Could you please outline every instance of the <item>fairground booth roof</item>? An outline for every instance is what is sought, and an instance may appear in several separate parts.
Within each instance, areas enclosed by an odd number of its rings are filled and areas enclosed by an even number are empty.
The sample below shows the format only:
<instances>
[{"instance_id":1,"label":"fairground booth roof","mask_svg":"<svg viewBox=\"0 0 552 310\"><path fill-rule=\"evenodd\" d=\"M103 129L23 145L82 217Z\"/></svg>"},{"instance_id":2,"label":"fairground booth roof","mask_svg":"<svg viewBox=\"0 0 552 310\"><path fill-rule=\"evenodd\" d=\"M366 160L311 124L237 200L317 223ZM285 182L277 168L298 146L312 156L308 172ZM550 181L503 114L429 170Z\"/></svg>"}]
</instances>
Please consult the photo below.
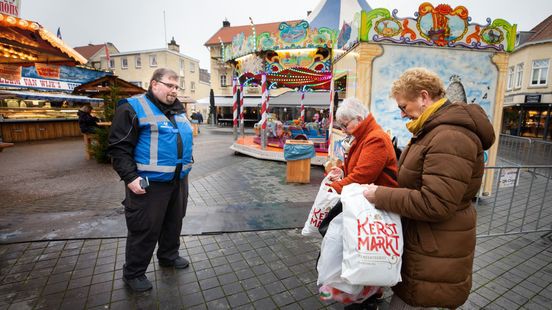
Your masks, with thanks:
<instances>
[{"instance_id":1,"label":"fairground booth roof","mask_svg":"<svg viewBox=\"0 0 552 310\"><path fill-rule=\"evenodd\" d=\"M360 42L367 42L385 44L420 45L444 48L462 48L478 50L492 49L498 52L511 52L515 46L516 26L502 19L492 20L488 17L485 24L470 23L471 19L467 8L463 6L452 7L446 4L433 5L428 2L421 3L414 17L401 18L397 16L397 10L390 11L385 8L372 9L365 0L322 0L306 20L286 22L258 25L220 28L222 29L205 43L212 46L218 40L222 50L222 61L231 63L234 67L241 84L259 84L263 73L267 76L268 84L272 87L286 87L307 90L329 90L332 77L332 61L344 51L351 49ZM226 38L230 33L234 34L230 43ZM221 35L227 36L223 40Z\"/></svg>"},{"instance_id":2,"label":"fairground booth roof","mask_svg":"<svg viewBox=\"0 0 552 310\"><path fill-rule=\"evenodd\" d=\"M61 40L37 23L35 22L8 15L0 14L0 64L8 64L28 66L38 63L42 63L64 65L70 65L85 64L87 60L68 46Z\"/></svg>"}]
</instances>

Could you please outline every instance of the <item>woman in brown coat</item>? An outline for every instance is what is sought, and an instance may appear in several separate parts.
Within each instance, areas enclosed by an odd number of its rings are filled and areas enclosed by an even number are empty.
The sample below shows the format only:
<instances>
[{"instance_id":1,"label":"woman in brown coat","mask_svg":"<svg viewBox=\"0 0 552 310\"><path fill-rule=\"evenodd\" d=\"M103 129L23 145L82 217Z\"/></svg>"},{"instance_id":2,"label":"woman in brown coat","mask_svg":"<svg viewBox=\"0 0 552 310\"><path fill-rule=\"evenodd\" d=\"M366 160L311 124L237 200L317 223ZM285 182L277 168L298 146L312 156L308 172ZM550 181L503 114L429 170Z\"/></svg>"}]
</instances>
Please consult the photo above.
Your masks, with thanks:
<instances>
[{"instance_id":1,"label":"woman in brown coat","mask_svg":"<svg viewBox=\"0 0 552 310\"><path fill-rule=\"evenodd\" d=\"M406 126L414 135L399 161L398 188L369 185L363 195L378 208L401 215L403 222L404 241L403 263L401 273L402 281L393 288L394 294L389 309L412 309L416 307L435 307L456 308L465 303L471 290L473 257L476 241L476 211L472 202L481 184L484 170L484 151L492 145L495 139L493 127L483 109L478 104L452 103L446 99L443 83L435 73L422 68L414 68L408 70L393 83L391 94L401 110L401 116L412 119Z\"/></svg>"}]
</instances>

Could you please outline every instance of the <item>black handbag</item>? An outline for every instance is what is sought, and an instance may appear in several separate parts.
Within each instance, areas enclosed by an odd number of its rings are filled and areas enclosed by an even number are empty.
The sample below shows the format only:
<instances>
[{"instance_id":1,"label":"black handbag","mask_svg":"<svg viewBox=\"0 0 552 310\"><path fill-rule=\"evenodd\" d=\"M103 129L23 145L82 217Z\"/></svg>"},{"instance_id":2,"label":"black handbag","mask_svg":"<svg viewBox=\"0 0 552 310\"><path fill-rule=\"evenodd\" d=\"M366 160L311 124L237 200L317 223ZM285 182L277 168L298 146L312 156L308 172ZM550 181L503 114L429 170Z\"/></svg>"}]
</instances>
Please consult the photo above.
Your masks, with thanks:
<instances>
[{"instance_id":1,"label":"black handbag","mask_svg":"<svg viewBox=\"0 0 552 310\"><path fill-rule=\"evenodd\" d=\"M319 233L324 237L326 233L330 223L335 217L341 213L342 213L342 205L341 201L338 201L336 205L332 208L330 210L328 214L322 221L318 229Z\"/></svg>"}]
</instances>

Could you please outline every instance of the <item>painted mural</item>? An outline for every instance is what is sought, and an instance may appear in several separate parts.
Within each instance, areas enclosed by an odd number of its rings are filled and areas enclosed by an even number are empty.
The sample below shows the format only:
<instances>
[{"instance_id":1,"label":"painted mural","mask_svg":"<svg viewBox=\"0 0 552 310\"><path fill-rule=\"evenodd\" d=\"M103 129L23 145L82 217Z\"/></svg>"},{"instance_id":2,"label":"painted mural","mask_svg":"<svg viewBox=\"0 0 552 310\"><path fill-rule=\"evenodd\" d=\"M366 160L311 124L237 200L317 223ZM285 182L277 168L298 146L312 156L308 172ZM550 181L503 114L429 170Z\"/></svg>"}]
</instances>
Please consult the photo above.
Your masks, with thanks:
<instances>
[{"instance_id":1,"label":"painted mural","mask_svg":"<svg viewBox=\"0 0 552 310\"><path fill-rule=\"evenodd\" d=\"M224 47L223 57L225 61L237 58L258 51L265 51L304 48L331 48L335 45L337 38L337 31L327 28L311 29L307 21L303 20L293 24L282 22L279 26L278 33L263 32L257 35L254 30L254 26L252 26L253 31L252 35L247 36L242 32L233 37L232 44Z\"/></svg>"},{"instance_id":2,"label":"painted mural","mask_svg":"<svg viewBox=\"0 0 552 310\"><path fill-rule=\"evenodd\" d=\"M389 98L392 81L396 80L405 70L414 67L425 67L436 72L443 80L447 89L447 97L452 101L464 101L471 104L480 104L492 121L498 75L498 71L491 60L493 52L475 52L467 50L426 48L424 47L383 45L384 51L383 55L374 60L373 67L371 110L378 123L386 130L391 130L392 135L399 137L399 146L406 146L412 134L406 129L405 125L408 120L401 118L400 112L394 99Z\"/></svg>"},{"instance_id":3,"label":"painted mural","mask_svg":"<svg viewBox=\"0 0 552 310\"><path fill-rule=\"evenodd\" d=\"M482 50L487 49L498 51L512 51L515 45L516 25L512 25L502 19L496 19L492 22L490 18L486 19L487 24L470 23L469 10L463 6L452 7L446 4L441 4L435 6L425 1L420 5L415 18L403 18L397 17L398 10L390 11L384 8L375 9L369 12L362 12L361 20L360 41L369 42L390 42L394 43L446 47L456 47Z\"/></svg>"}]
</instances>

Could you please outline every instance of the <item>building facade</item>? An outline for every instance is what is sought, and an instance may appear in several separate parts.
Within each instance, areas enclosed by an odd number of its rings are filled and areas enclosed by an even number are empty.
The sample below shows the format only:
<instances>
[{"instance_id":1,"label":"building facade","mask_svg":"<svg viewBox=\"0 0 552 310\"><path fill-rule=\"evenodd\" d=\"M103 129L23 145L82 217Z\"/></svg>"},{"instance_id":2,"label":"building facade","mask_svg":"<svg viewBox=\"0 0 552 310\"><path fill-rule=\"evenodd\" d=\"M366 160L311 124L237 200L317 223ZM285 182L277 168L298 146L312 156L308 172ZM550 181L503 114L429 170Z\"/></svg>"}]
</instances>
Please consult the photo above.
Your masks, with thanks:
<instances>
[{"instance_id":1,"label":"building facade","mask_svg":"<svg viewBox=\"0 0 552 310\"><path fill-rule=\"evenodd\" d=\"M145 89L149 89L149 83L154 71L159 68L169 68L175 71L179 76L179 99L185 103L193 103L196 99L209 96L209 88L204 86L208 82L200 80L200 73L199 60L180 53L179 45L173 39L166 48L149 50L123 52L109 55L109 64L105 53L101 58L101 68L112 70L114 74L122 79L130 82Z\"/></svg>"},{"instance_id":2,"label":"building facade","mask_svg":"<svg viewBox=\"0 0 552 310\"><path fill-rule=\"evenodd\" d=\"M103 44L91 44L84 46L76 47L73 49L79 53L88 60L86 65L95 69L102 69L101 63L101 59L106 56L106 53L113 54L117 54L120 52L115 45L109 42Z\"/></svg>"},{"instance_id":3,"label":"building facade","mask_svg":"<svg viewBox=\"0 0 552 310\"><path fill-rule=\"evenodd\" d=\"M514 52L510 55L503 113L503 119L501 131L504 134L548 140L552 140L552 119L551 115L552 101L552 73L550 69L552 54L552 14L530 31L518 33L517 46Z\"/></svg>"}]
</instances>

